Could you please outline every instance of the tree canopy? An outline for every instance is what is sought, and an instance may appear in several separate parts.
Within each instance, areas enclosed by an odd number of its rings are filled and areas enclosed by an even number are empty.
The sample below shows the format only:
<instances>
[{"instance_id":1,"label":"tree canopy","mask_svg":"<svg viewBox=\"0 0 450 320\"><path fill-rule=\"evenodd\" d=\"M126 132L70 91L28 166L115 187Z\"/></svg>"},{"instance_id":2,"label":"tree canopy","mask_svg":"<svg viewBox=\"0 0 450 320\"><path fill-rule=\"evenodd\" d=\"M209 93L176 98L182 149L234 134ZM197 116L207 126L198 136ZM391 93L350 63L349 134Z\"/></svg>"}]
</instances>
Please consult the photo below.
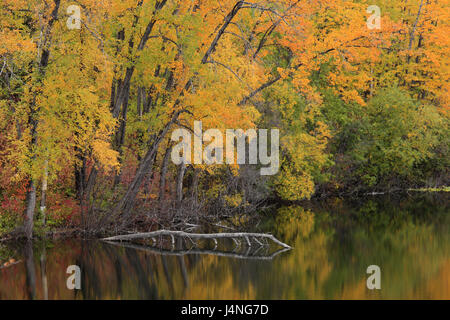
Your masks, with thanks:
<instances>
[{"instance_id":1,"label":"tree canopy","mask_svg":"<svg viewBox=\"0 0 450 320\"><path fill-rule=\"evenodd\" d=\"M64 217L80 214L81 223L87 224L86 211L107 210L110 216L101 214L96 223L114 220L118 216L129 217L137 202L150 200L185 199L189 196L200 202L243 208L264 198L306 199L320 192L355 189L361 190L448 183L449 33L449 0L377 1L381 11L380 29L367 27L369 1L327 0L312 1L298 0L261 1L213 0L178 1L172 0L76 0L3 0L0 9L0 164L1 168L0 195L3 207L12 214L24 210L27 234L31 235L37 199L41 200L40 211L45 211L47 194L50 208L66 200ZM168 161L171 148L170 132L178 128L193 128L193 121L202 121L204 130L211 128L279 128L282 158L280 172L273 177L257 178L251 169L237 165L208 165L176 166Z\"/></svg>"}]
</instances>

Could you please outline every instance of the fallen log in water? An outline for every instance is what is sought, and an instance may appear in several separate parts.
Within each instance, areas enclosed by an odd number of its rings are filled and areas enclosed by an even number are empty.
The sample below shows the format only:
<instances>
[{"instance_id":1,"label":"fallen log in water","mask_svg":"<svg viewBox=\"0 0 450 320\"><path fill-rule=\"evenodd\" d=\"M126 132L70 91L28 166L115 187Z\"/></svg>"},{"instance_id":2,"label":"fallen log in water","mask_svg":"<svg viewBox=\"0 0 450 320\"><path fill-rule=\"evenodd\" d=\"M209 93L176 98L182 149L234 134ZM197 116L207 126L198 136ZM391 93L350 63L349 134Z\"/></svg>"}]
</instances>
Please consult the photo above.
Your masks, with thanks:
<instances>
[{"instance_id":1,"label":"fallen log in water","mask_svg":"<svg viewBox=\"0 0 450 320\"><path fill-rule=\"evenodd\" d=\"M241 238L245 239L248 246L250 247L252 244L250 240L251 239L258 243L260 246L265 245L257 239L261 239L270 240L284 248L291 249L290 246L280 241L270 234L258 233L213 233L207 234L193 233L189 233L182 231L158 230L159 231L121 235L101 239L107 241L126 241L140 239L152 238L164 236L170 236L172 241L172 246L175 242L175 237L193 239L199 240L200 239L213 239L217 245L217 239L222 239L224 238L231 239L237 244L237 239Z\"/></svg>"},{"instance_id":2,"label":"fallen log in water","mask_svg":"<svg viewBox=\"0 0 450 320\"><path fill-rule=\"evenodd\" d=\"M137 244L127 243L119 243L112 241L106 241L106 243L117 246L120 246L128 248L150 252L155 254L171 256L183 256L192 254L203 255L201 254L210 255L214 255L224 257L241 259L252 260L272 260L276 256L291 249L287 248L280 249L268 255L252 255L249 253L241 253L221 251L213 250L199 249L177 250L164 250Z\"/></svg>"}]
</instances>

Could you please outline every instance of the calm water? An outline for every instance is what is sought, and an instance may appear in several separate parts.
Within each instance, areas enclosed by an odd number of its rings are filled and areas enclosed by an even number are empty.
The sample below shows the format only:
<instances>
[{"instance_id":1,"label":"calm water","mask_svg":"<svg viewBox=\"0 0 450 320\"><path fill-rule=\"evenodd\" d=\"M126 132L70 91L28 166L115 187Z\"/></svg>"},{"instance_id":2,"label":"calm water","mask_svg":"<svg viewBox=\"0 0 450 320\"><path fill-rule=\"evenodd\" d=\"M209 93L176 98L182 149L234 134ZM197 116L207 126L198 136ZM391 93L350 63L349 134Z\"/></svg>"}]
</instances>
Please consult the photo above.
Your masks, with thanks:
<instances>
[{"instance_id":1,"label":"calm water","mask_svg":"<svg viewBox=\"0 0 450 320\"><path fill-rule=\"evenodd\" d=\"M277 238L295 247L290 251L269 256L274 253L275 248L247 251L246 247L233 252L233 248L226 241L218 246L223 255L203 253L178 254L118 246L98 241L58 241L45 244L35 242L32 246L0 245L0 260L2 264L12 258L20 262L0 270L0 299L260 299L450 299L450 222L449 195L442 195L405 197L399 199L372 197L361 203L351 203L340 200L330 201L326 204L282 207L276 210L258 225L258 230L273 233ZM70 265L79 265L82 271L81 290L68 290L66 286L66 268ZM381 267L381 290L368 290L366 286L366 268L373 264Z\"/></svg>"}]
</instances>

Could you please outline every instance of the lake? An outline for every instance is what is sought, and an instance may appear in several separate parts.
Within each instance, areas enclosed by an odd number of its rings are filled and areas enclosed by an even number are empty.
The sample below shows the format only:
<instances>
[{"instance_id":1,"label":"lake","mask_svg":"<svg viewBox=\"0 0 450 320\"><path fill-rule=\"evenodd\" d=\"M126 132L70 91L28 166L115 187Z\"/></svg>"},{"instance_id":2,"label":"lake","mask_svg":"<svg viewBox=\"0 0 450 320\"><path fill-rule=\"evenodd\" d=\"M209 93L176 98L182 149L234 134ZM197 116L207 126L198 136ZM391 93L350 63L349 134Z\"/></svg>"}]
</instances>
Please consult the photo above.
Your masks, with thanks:
<instances>
[{"instance_id":1,"label":"lake","mask_svg":"<svg viewBox=\"0 0 450 320\"><path fill-rule=\"evenodd\" d=\"M333 199L322 202L306 202L299 205L282 206L266 213L254 229L259 232L269 232L282 241L292 246L292 250L280 252L273 246L269 247L235 248L232 241L221 240L218 249L207 248L192 250L161 250L143 246L112 244L97 240L65 240L48 242L36 241L32 244L0 244L0 263L4 266L0 270L0 299L450 299L450 223L449 194L438 193L388 196L370 196L362 200ZM69 265L79 265L81 272L81 290L68 290L66 283L69 276L65 271ZM369 290L366 285L369 265L379 265L381 289Z\"/></svg>"}]
</instances>

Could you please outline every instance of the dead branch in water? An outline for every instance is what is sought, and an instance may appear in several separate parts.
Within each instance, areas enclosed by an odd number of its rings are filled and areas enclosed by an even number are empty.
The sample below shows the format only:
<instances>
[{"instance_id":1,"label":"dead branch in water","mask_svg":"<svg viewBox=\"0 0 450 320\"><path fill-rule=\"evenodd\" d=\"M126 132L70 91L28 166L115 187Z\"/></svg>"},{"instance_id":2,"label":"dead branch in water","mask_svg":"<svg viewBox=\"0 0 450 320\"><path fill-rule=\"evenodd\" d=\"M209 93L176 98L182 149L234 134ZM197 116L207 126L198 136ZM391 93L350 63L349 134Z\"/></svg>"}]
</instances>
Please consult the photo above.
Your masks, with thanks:
<instances>
[{"instance_id":1,"label":"dead branch in water","mask_svg":"<svg viewBox=\"0 0 450 320\"><path fill-rule=\"evenodd\" d=\"M177 250L165 250L159 249L152 247L130 243L119 243L111 241L105 241L109 244L133 249L146 251L151 253L163 255L168 256L183 256L191 254L201 254L214 255L224 257L235 258L240 259L263 260L272 260L276 256L286 251L291 250L288 248L280 249L267 256L261 255L253 255L246 253L242 253L219 251L215 250L199 249Z\"/></svg>"},{"instance_id":2,"label":"dead branch in water","mask_svg":"<svg viewBox=\"0 0 450 320\"><path fill-rule=\"evenodd\" d=\"M160 236L170 236L173 244L175 243L175 237L193 239L213 239L217 244L217 239L224 238L231 239L236 242L238 238L245 239L249 248L252 244L250 240L251 238L260 245L264 245L257 239L268 239L279 245L284 248L291 249L290 246L280 241L270 234L258 233L214 233L208 234L192 233L188 233L181 231L160 230L158 231L121 235L105 238L102 240L109 241L124 241L140 239L152 238Z\"/></svg>"}]
</instances>

